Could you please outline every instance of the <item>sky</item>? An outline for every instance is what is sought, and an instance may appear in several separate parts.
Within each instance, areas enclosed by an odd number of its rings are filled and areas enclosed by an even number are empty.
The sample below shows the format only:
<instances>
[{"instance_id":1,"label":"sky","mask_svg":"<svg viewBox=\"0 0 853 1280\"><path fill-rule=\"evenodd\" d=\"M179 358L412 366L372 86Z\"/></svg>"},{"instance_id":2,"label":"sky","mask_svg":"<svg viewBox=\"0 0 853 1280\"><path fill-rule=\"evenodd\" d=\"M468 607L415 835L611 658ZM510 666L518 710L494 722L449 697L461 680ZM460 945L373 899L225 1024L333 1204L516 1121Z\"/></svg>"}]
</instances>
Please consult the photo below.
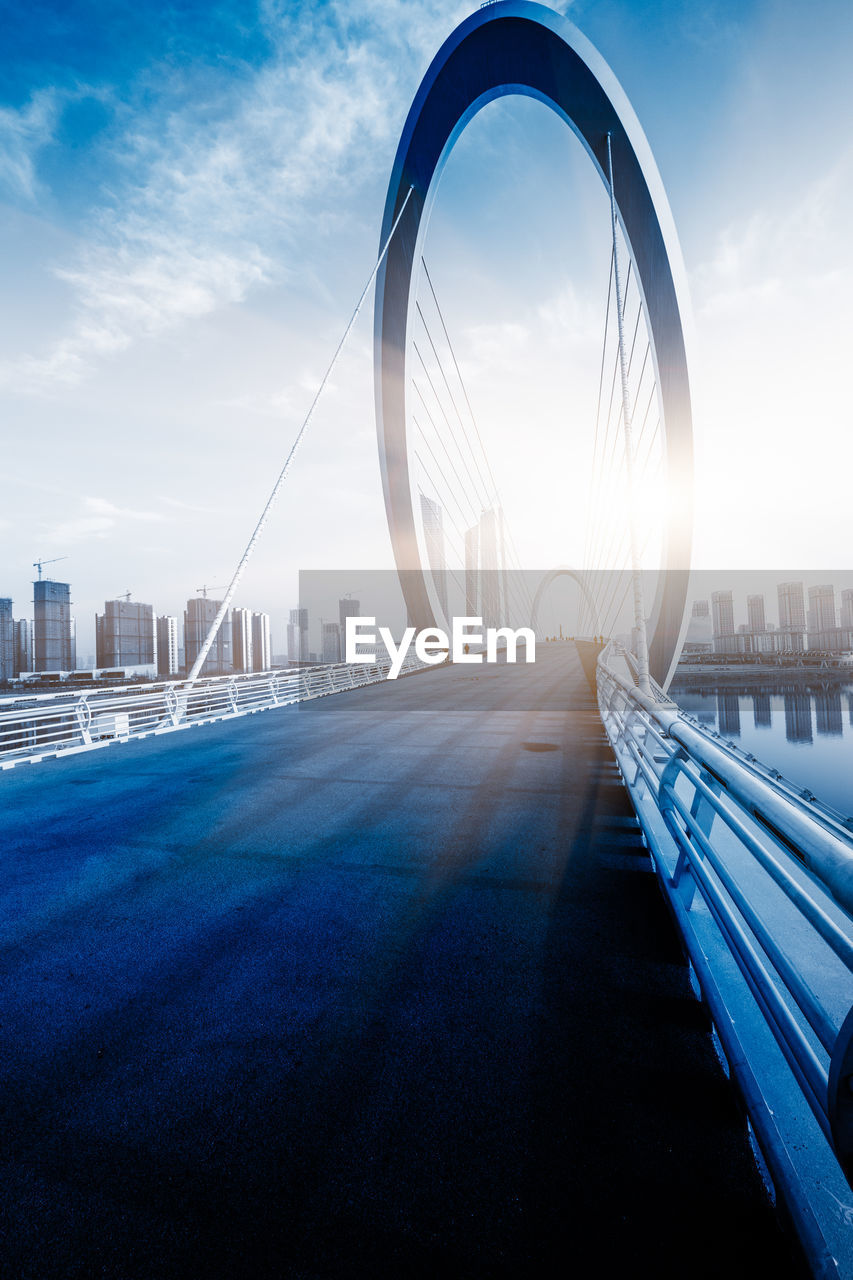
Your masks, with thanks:
<instances>
[{"instance_id":1,"label":"sky","mask_svg":"<svg viewBox=\"0 0 853 1280\"><path fill-rule=\"evenodd\" d=\"M13 596L15 616L29 616L34 560L66 557L44 571L71 583L81 664L94 649L94 612L124 591L178 617L198 586L225 587L375 260L390 165L411 100L435 51L470 8L447 0L340 0L336 3L40 3L0 5L5 39L0 60L0 388L4 482L0 519L0 594ZM853 255L845 212L853 206L853 144L850 140L853 8L834 0L804 6L785 0L579 0L560 6L601 52L627 92L652 147L672 208L693 301L690 364L696 439L695 564L705 569L845 570L849 563L853 420L846 376ZM541 104L514 98L489 105L464 131L442 179L425 251L521 556L526 566L579 562L609 255L606 194L569 130ZM391 567L373 418L372 308L364 307L235 603L272 613L274 652L283 652L286 612L296 604L298 569Z\"/></svg>"}]
</instances>

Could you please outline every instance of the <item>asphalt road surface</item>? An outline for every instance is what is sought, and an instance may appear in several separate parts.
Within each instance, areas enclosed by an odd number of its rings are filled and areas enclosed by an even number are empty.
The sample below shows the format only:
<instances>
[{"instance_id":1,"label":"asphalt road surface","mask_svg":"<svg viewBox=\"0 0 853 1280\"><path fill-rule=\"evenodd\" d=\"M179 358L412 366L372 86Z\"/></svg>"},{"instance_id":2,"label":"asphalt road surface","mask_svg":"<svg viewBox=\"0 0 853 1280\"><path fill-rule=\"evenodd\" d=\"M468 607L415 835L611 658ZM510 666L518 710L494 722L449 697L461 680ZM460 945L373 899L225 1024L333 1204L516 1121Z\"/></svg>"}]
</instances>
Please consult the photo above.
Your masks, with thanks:
<instances>
[{"instance_id":1,"label":"asphalt road surface","mask_svg":"<svg viewBox=\"0 0 853 1280\"><path fill-rule=\"evenodd\" d=\"M3 819L0 1033L2 1037L2 1275L21 1277L471 1277L784 1277L798 1273L751 1156L744 1123L722 1069L572 645L541 646L535 666L439 669L367 690L0 773Z\"/></svg>"}]
</instances>

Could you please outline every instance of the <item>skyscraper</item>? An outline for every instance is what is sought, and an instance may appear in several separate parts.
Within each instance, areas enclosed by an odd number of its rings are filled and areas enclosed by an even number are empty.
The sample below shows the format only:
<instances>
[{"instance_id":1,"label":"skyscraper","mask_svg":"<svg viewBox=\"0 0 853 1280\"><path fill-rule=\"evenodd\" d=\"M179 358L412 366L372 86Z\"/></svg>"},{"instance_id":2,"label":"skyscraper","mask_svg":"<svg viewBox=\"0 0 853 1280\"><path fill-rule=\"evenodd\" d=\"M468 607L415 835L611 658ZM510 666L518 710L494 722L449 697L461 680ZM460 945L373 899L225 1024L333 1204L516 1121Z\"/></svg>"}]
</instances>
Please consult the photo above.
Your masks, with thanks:
<instances>
[{"instance_id":1,"label":"skyscraper","mask_svg":"<svg viewBox=\"0 0 853 1280\"><path fill-rule=\"evenodd\" d=\"M0 598L0 680L9 680L16 674L14 670L15 647L14 638L14 622L12 614L12 598Z\"/></svg>"},{"instance_id":2,"label":"skyscraper","mask_svg":"<svg viewBox=\"0 0 853 1280\"><path fill-rule=\"evenodd\" d=\"M853 628L853 589L847 589L841 590L841 607L840 626L843 628Z\"/></svg>"},{"instance_id":3,"label":"skyscraper","mask_svg":"<svg viewBox=\"0 0 853 1280\"><path fill-rule=\"evenodd\" d=\"M34 582L33 669L37 671L48 671L55 672L72 670L72 645L70 603L70 584L43 579Z\"/></svg>"},{"instance_id":4,"label":"skyscraper","mask_svg":"<svg viewBox=\"0 0 853 1280\"><path fill-rule=\"evenodd\" d=\"M830 584L814 586L808 588L809 610L812 616L812 624L809 629L818 633L823 633L834 629L837 625L834 586Z\"/></svg>"},{"instance_id":5,"label":"skyscraper","mask_svg":"<svg viewBox=\"0 0 853 1280\"><path fill-rule=\"evenodd\" d=\"M799 652L803 650L806 627L806 620L803 582L785 582L777 585L777 593L779 614L780 648L786 651L794 651Z\"/></svg>"},{"instance_id":6,"label":"skyscraper","mask_svg":"<svg viewBox=\"0 0 853 1280\"><path fill-rule=\"evenodd\" d=\"M713 625L714 648L717 652L732 653L737 652L737 643L735 635L733 604L733 596L731 590L712 592L711 602Z\"/></svg>"},{"instance_id":7,"label":"skyscraper","mask_svg":"<svg viewBox=\"0 0 853 1280\"><path fill-rule=\"evenodd\" d=\"M288 659L290 663L307 662L309 657L308 642L308 610L304 608L290 609L290 619L287 629L287 637Z\"/></svg>"},{"instance_id":8,"label":"skyscraper","mask_svg":"<svg viewBox=\"0 0 853 1280\"><path fill-rule=\"evenodd\" d=\"M445 537L443 527L443 510L440 504L421 493L421 508L428 561L440 607L446 620L448 611L447 578Z\"/></svg>"},{"instance_id":9,"label":"skyscraper","mask_svg":"<svg viewBox=\"0 0 853 1280\"><path fill-rule=\"evenodd\" d=\"M763 594L752 594L747 596L748 624L748 630L752 633L762 633L766 632L765 598Z\"/></svg>"},{"instance_id":10,"label":"skyscraper","mask_svg":"<svg viewBox=\"0 0 853 1280\"><path fill-rule=\"evenodd\" d=\"M232 667L235 672L252 672L252 611L244 608L234 608L231 613L232 645Z\"/></svg>"},{"instance_id":11,"label":"skyscraper","mask_svg":"<svg viewBox=\"0 0 853 1280\"><path fill-rule=\"evenodd\" d=\"M498 529L496 512L493 508L483 512L480 521L480 586L482 615L485 628L500 626L500 585L498 551Z\"/></svg>"},{"instance_id":12,"label":"skyscraper","mask_svg":"<svg viewBox=\"0 0 853 1280\"><path fill-rule=\"evenodd\" d=\"M157 617L156 627L157 635L157 666L159 675L166 676L176 674L178 670L178 624L176 616L162 615Z\"/></svg>"},{"instance_id":13,"label":"skyscraper","mask_svg":"<svg viewBox=\"0 0 853 1280\"><path fill-rule=\"evenodd\" d=\"M100 668L136 667L145 666L151 668L151 675L155 674L157 661L156 644L156 627L152 605L123 599L105 601L104 615L96 615L96 665Z\"/></svg>"},{"instance_id":14,"label":"skyscraper","mask_svg":"<svg viewBox=\"0 0 853 1280\"><path fill-rule=\"evenodd\" d=\"M466 530L464 547L465 559L465 581L466 615L473 617L479 616L479 601L480 597L479 580L479 525L474 525Z\"/></svg>"},{"instance_id":15,"label":"skyscraper","mask_svg":"<svg viewBox=\"0 0 853 1280\"><path fill-rule=\"evenodd\" d=\"M321 645L322 663L338 664L341 660L340 628L338 623L324 621L321 625Z\"/></svg>"},{"instance_id":16,"label":"skyscraper","mask_svg":"<svg viewBox=\"0 0 853 1280\"><path fill-rule=\"evenodd\" d=\"M32 627L29 621L24 619L14 621L14 664L13 675L17 676L24 672L32 671Z\"/></svg>"},{"instance_id":17,"label":"skyscraper","mask_svg":"<svg viewBox=\"0 0 853 1280\"><path fill-rule=\"evenodd\" d=\"M187 672L191 669L202 648L210 628L222 603L205 597L188 599L184 619L184 639L185 661ZM202 667L201 675L219 675L230 674L232 670L232 640L230 618L230 610L226 612L213 645Z\"/></svg>"},{"instance_id":18,"label":"skyscraper","mask_svg":"<svg viewBox=\"0 0 853 1280\"><path fill-rule=\"evenodd\" d=\"M346 617L359 617L360 607L360 601L347 597L345 597L339 600L339 613L341 644L344 645L345 635Z\"/></svg>"},{"instance_id":19,"label":"skyscraper","mask_svg":"<svg viewBox=\"0 0 853 1280\"><path fill-rule=\"evenodd\" d=\"M252 616L252 671L259 672L270 670L272 662L271 649L270 618L266 612L254 612Z\"/></svg>"}]
</instances>

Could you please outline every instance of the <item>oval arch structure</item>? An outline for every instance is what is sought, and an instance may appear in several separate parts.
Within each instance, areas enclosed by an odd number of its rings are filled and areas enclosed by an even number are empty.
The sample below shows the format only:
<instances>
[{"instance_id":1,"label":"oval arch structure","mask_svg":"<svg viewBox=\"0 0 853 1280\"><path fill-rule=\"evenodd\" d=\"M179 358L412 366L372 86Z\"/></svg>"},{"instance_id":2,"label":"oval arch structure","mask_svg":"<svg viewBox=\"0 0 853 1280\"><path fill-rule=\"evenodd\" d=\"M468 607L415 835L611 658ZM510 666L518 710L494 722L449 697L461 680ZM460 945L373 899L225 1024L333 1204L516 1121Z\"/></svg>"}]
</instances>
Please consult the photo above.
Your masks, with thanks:
<instances>
[{"instance_id":1,"label":"oval arch structure","mask_svg":"<svg viewBox=\"0 0 853 1280\"><path fill-rule=\"evenodd\" d=\"M414 265L418 260L438 179L454 143L475 113L500 96L520 94L538 99L554 110L574 130L607 187L607 137L610 133L618 214L640 287L661 404L666 506L661 572L649 617L650 674L665 687L675 667L684 629L692 527L692 427L683 320L687 308L684 273L669 207L651 151L630 104L610 69L589 42L570 22L545 6L523 0L495 0L464 20L438 51L417 92L402 133L389 184L380 242L384 244L401 209L402 217L377 277L374 341L376 415L381 472L391 541L411 624L421 628L436 624L419 547L410 484L406 426L406 349Z\"/></svg>"},{"instance_id":2,"label":"oval arch structure","mask_svg":"<svg viewBox=\"0 0 853 1280\"><path fill-rule=\"evenodd\" d=\"M549 587L557 580L563 577L567 577L575 583L589 608L595 633L599 633L600 625L595 601L588 589L585 579L585 575L566 566L559 566L546 572L541 579L534 595L531 609L530 626L534 633L537 631L539 610L543 599Z\"/></svg>"}]
</instances>

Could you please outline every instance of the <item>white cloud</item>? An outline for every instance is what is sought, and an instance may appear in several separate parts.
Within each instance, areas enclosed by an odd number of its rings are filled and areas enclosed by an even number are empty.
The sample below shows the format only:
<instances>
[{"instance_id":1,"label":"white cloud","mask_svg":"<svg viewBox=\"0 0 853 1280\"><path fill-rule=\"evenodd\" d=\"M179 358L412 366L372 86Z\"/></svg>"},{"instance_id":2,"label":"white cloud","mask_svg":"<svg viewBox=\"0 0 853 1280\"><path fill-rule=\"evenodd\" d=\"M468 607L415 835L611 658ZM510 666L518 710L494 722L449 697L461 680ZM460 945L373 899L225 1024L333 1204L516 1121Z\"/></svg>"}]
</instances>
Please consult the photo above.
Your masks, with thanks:
<instances>
[{"instance_id":1,"label":"white cloud","mask_svg":"<svg viewBox=\"0 0 853 1280\"><path fill-rule=\"evenodd\" d=\"M35 200L41 189L36 172L36 155L41 148L51 140L58 115L57 94L52 88L36 91L20 110L0 106L0 186L6 189L13 197L30 202Z\"/></svg>"},{"instance_id":2,"label":"white cloud","mask_svg":"<svg viewBox=\"0 0 853 1280\"><path fill-rule=\"evenodd\" d=\"M317 196L323 211L331 204L341 222L348 216L350 182L360 183L386 153L400 91L396 73L375 41L351 44L337 59L312 47L296 60L289 44L273 62L239 81L228 80L221 100L196 100L133 119L116 159L125 178L114 187L108 202L92 211L86 241L73 261L57 265L54 273L73 290L73 325L44 353L29 353L0 367L0 383L21 391L60 391L80 381L97 362L145 338L207 315L220 306L241 302L252 288L286 275L287 250ZM47 97L25 116L0 118L16 145L7 164L18 186L35 193L36 181L25 143L45 134L56 110Z\"/></svg>"},{"instance_id":3,"label":"white cloud","mask_svg":"<svg viewBox=\"0 0 853 1280\"><path fill-rule=\"evenodd\" d=\"M849 431L850 417L843 372L849 360L846 316L853 262L844 212L853 197L853 150L846 151L829 170L801 183L795 200L768 202L719 235L712 257L694 273L697 349L692 375L697 432L697 557L701 562L830 563L845 539L846 504L841 480L853 464ZM781 508L797 511L797 519L779 520Z\"/></svg>"},{"instance_id":4,"label":"white cloud","mask_svg":"<svg viewBox=\"0 0 853 1280\"><path fill-rule=\"evenodd\" d=\"M82 512L45 529L44 537L53 544L60 545L93 539L107 539L123 524L129 522L158 523L168 519L162 512L138 510L120 507L105 499L97 497L87 497L82 500Z\"/></svg>"}]
</instances>

